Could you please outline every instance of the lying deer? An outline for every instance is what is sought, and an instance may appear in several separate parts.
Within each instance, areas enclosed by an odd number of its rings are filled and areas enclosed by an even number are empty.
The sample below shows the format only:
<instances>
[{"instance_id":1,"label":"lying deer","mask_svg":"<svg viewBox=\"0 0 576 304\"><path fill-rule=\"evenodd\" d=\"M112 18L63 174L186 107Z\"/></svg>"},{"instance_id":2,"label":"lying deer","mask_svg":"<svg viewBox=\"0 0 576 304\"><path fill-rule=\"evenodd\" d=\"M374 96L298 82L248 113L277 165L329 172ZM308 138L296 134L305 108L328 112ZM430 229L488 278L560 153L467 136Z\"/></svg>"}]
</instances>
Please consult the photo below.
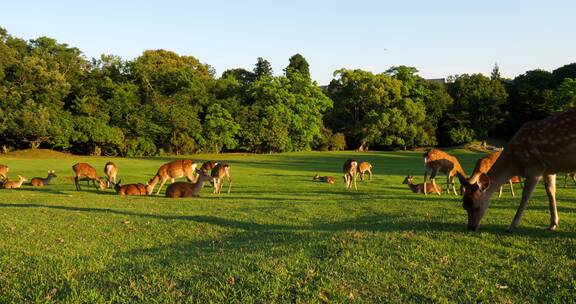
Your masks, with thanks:
<instances>
[{"instance_id":1,"label":"lying deer","mask_svg":"<svg viewBox=\"0 0 576 304\"><path fill-rule=\"evenodd\" d=\"M525 182L521 201L515 216L508 230L511 231L518 226L529 199L539 180L544 176L545 187L549 202L550 220L549 230L557 229L559 221L555 194L556 190L556 172L576 172L576 109L571 109L541 120L533 121L524 124L516 133L510 141L498 159L486 174L481 174L476 183L469 183L464 176L459 176L460 182L466 186L463 198L463 206L468 215L468 230L477 230L480 222L489 205L491 195L504 183L514 176L525 176Z\"/></svg>"},{"instance_id":2,"label":"lying deer","mask_svg":"<svg viewBox=\"0 0 576 304\"><path fill-rule=\"evenodd\" d=\"M3 180L7 180L8 178L9 167L6 165L0 165L0 176Z\"/></svg>"},{"instance_id":3,"label":"lying deer","mask_svg":"<svg viewBox=\"0 0 576 304\"><path fill-rule=\"evenodd\" d=\"M185 160L176 160L165 164L160 167L157 172L155 176L148 182L147 189L148 195L152 194L156 184L160 181L160 185L158 189L156 194L158 195L164 185L169 178L173 183L175 178L186 177L189 182L195 181L195 173L197 165L198 164L186 158Z\"/></svg>"},{"instance_id":4,"label":"lying deer","mask_svg":"<svg viewBox=\"0 0 576 304\"><path fill-rule=\"evenodd\" d=\"M356 178L358 163L355 159L349 159L347 160L346 160L343 166L344 179L346 190L350 190L352 186L352 182L356 191L357 190L356 179Z\"/></svg>"},{"instance_id":5,"label":"lying deer","mask_svg":"<svg viewBox=\"0 0 576 304\"><path fill-rule=\"evenodd\" d=\"M424 193L424 185L423 183L419 184L414 184L413 182L414 176L410 175L408 175L405 179L402 184L407 184L410 189L415 193ZM431 183L427 183L427 186L429 193L434 193L440 195L442 191L441 188Z\"/></svg>"},{"instance_id":6,"label":"lying deer","mask_svg":"<svg viewBox=\"0 0 576 304\"><path fill-rule=\"evenodd\" d=\"M474 170L469 179L468 178L469 183L476 183L481 174L487 173L496 161L501 155L502 151L497 151L490 154L479 159L476 163ZM508 180L508 181L512 195L514 198L515 196L513 184L516 183L521 183L521 177L515 176ZM503 189L503 184L499 190L499 199L502 195Z\"/></svg>"},{"instance_id":7,"label":"lying deer","mask_svg":"<svg viewBox=\"0 0 576 304\"><path fill-rule=\"evenodd\" d=\"M104 172L107 177L107 181L106 181L108 189L109 188L114 187L116 183L116 179L118 172L118 168L116 164L112 162L107 162L104 168Z\"/></svg>"},{"instance_id":8,"label":"lying deer","mask_svg":"<svg viewBox=\"0 0 576 304\"><path fill-rule=\"evenodd\" d=\"M212 177L203 172L201 172L198 177L196 183L180 182L173 183L169 185L166 191L166 197L174 198L191 197L199 197L199 194L203 187L205 183L211 181Z\"/></svg>"},{"instance_id":9,"label":"lying deer","mask_svg":"<svg viewBox=\"0 0 576 304\"><path fill-rule=\"evenodd\" d=\"M121 196L127 195L136 196L143 196L148 195L148 193L145 185L141 183L135 184L131 184L121 185L121 179L118 183L114 183L114 188L117 194Z\"/></svg>"},{"instance_id":10,"label":"lying deer","mask_svg":"<svg viewBox=\"0 0 576 304\"><path fill-rule=\"evenodd\" d=\"M76 190L80 192L80 185L79 180L86 180L91 181L96 189L102 190L106 189L107 185L105 181L97 175L95 168L90 165L86 163L78 163L74 165L73 164L72 168L75 174L74 181L76 186ZM95 184L98 183L98 185Z\"/></svg>"},{"instance_id":11,"label":"lying deer","mask_svg":"<svg viewBox=\"0 0 576 304\"><path fill-rule=\"evenodd\" d=\"M48 175L47 178L35 177L31 179L31 186L42 187L50 184L51 179L57 177L57 176L54 171L48 171Z\"/></svg>"},{"instance_id":12,"label":"lying deer","mask_svg":"<svg viewBox=\"0 0 576 304\"><path fill-rule=\"evenodd\" d=\"M442 151L436 149L432 149L423 155L425 164L424 183L424 194L427 195L427 175L429 171L431 171L430 178L431 182L436 188L435 177L439 171L447 175L447 184L446 189L447 193L450 193L450 187L452 187L453 192L456 196L457 194L454 183L454 177L458 174L467 177L457 158Z\"/></svg>"},{"instance_id":13,"label":"lying deer","mask_svg":"<svg viewBox=\"0 0 576 304\"><path fill-rule=\"evenodd\" d=\"M18 181L5 181L3 185L1 186L5 189L12 189L21 188L22 184L27 180L26 178L22 176L18 176Z\"/></svg>"},{"instance_id":14,"label":"lying deer","mask_svg":"<svg viewBox=\"0 0 576 304\"><path fill-rule=\"evenodd\" d=\"M369 176L369 180L371 180L372 176L372 165L368 162L360 162L360 163L358 166L358 172L360 176L360 178L363 182L364 174L366 172L368 172Z\"/></svg>"},{"instance_id":15,"label":"lying deer","mask_svg":"<svg viewBox=\"0 0 576 304\"><path fill-rule=\"evenodd\" d=\"M221 192L221 187L222 189L224 177L227 177L228 183L229 184L227 193L230 194L232 180L230 174L230 165L221 163L219 164L218 164L213 168L211 172L212 182L214 186L214 188L213 193L218 194Z\"/></svg>"},{"instance_id":16,"label":"lying deer","mask_svg":"<svg viewBox=\"0 0 576 304\"><path fill-rule=\"evenodd\" d=\"M334 184L335 182L334 178L331 176L319 176L317 173L313 178L314 181L317 181L326 183L330 184Z\"/></svg>"}]
</instances>

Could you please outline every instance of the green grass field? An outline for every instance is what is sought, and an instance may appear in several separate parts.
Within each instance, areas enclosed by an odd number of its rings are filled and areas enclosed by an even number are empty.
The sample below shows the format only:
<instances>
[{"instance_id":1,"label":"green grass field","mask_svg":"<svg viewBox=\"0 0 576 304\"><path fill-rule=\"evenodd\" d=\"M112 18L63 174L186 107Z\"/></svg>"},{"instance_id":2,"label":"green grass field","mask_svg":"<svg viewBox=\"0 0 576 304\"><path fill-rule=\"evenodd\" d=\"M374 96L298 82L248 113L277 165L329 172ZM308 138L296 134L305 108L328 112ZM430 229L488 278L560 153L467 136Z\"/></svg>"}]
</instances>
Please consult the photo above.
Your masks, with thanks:
<instances>
[{"instance_id":1,"label":"green grass field","mask_svg":"<svg viewBox=\"0 0 576 304\"><path fill-rule=\"evenodd\" d=\"M547 199L542 185L537 188L519 228L512 234L505 232L515 213L519 198L511 198L508 191L501 200L494 197L478 233L466 232L466 215L457 196L427 196L414 194L401 182L407 174L415 174L417 183L422 181L423 163L421 152L399 152L393 153L309 152L268 155L194 155L193 160L217 159L230 163L233 180L232 194L213 195L208 185L199 198L173 200L162 197L118 197L112 190L98 191L82 183L83 191L77 193L71 180L73 164L79 161L91 163L100 173L109 159L118 164L123 183L144 182L153 176L159 166L171 158L120 159L71 156L31 158L25 154L15 157L1 157L0 162L11 166L10 176L45 176L47 170L56 170L58 177L50 187L0 190L0 303L48 302L88 303L109 302L176 303L343 303L419 302L500 303L567 303L576 301L576 187L558 190L560 226L557 232L546 231L549 219ZM348 156L374 163L375 179L358 183L358 191L345 192L341 174L342 163ZM479 153L453 151L461 160L466 171L470 172ZM335 176L335 185L312 182L314 173Z\"/></svg>"}]
</instances>

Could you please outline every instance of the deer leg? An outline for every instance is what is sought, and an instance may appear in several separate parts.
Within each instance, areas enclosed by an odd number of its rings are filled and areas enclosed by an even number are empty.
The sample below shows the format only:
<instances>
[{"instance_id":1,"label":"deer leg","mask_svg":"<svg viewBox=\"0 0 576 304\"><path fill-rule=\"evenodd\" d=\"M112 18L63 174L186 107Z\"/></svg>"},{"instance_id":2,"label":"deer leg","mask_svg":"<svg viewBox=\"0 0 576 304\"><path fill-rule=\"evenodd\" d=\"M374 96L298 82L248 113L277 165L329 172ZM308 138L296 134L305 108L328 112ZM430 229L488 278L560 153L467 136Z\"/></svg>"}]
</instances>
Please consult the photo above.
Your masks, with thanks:
<instances>
[{"instance_id":1,"label":"deer leg","mask_svg":"<svg viewBox=\"0 0 576 304\"><path fill-rule=\"evenodd\" d=\"M522 195L521 201L514 218L508 230L510 232L517 227L520 221L529 199L532 193L540 178L540 176L531 176L526 178L525 184Z\"/></svg>"},{"instance_id":2,"label":"deer leg","mask_svg":"<svg viewBox=\"0 0 576 304\"><path fill-rule=\"evenodd\" d=\"M227 193L230 194L232 184L232 180L230 176L228 174L228 182L229 184Z\"/></svg>"},{"instance_id":3,"label":"deer leg","mask_svg":"<svg viewBox=\"0 0 576 304\"><path fill-rule=\"evenodd\" d=\"M509 180L509 183L511 191L512 197L515 197L514 188L512 180Z\"/></svg>"},{"instance_id":4,"label":"deer leg","mask_svg":"<svg viewBox=\"0 0 576 304\"><path fill-rule=\"evenodd\" d=\"M372 171L370 170L368 171L369 175L369 179L371 182L372 178Z\"/></svg>"},{"instance_id":5,"label":"deer leg","mask_svg":"<svg viewBox=\"0 0 576 304\"><path fill-rule=\"evenodd\" d=\"M74 180L75 182L76 190L79 191L80 191L79 178L77 175Z\"/></svg>"},{"instance_id":6,"label":"deer leg","mask_svg":"<svg viewBox=\"0 0 576 304\"><path fill-rule=\"evenodd\" d=\"M356 177L355 174L352 178L354 185L355 190L357 191Z\"/></svg>"},{"instance_id":7,"label":"deer leg","mask_svg":"<svg viewBox=\"0 0 576 304\"><path fill-rule=\"evenodd\" d=\"M553 231L557 229L559 221L557 210L557 204L555 196L556 192L556 174L544 175L546 191L548 196L549 202L550 220L550 224L549 229Z\"/></svg>"},{"instance_id":8,"label":"deer leg","mask_svg":"<svg viewBox=\"0 0 576 304\"><path fill-rule=\"evenodd\" d=\"M499 190L498 198L501 198L503 191L503 186L501 186L500 185Z\"/></svg>"},{"instance_id":9,"label":"deer leg","mask_svg":"<svg viewBox=\"0 0 576 304\"><path fill-rule=\"evenodd\" d=\"M156 195L159 195L162 188L165 183L166 183L167 179L163 179L162 178L161 183L157 191Z\"/></svg>"},{"instance_id":10,"label":"deer leg","mask_svg":"<svg viewBox=\"0 0 576 304\"><path fill-rule=\"evenodd\" d=\"M576 174L572 175L571 174L572 181L573 179L574 184L576 184Z\"/></svg>"},{"instance_id":11,"label":"deer leg","mask_svg":"<svg viewBox=\"0 0 576 304\"><path fill-rule=\"evenodd\" d=\"M457 196L458 195L456 190L455 187L454 176L450 177L449 179L452 186L452 189L454 193Z\"/></svg>"},{"instance_id":12,"label":"deer leg","mask_svg":"<svg viewBox=\"0 0 576 304\"><path fill-rule=\"evenodd\" d=\"M567 183L568 175L567 173L564 177L564 183L563 188L567 188Z\"/></svg>"}]
</instances>

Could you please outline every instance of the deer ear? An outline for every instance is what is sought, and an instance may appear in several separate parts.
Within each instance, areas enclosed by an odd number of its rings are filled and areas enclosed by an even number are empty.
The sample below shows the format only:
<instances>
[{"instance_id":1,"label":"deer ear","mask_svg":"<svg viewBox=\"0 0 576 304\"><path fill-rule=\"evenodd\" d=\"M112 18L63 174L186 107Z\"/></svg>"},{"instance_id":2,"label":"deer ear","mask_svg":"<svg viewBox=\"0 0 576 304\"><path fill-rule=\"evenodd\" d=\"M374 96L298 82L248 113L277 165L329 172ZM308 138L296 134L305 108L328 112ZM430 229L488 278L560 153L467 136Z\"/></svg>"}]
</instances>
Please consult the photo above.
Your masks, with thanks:
<instances>
[{"instance_id":1,"label":"deer ear","mask_svg":"<svg viewBox=\"0 0 576 304\"><path fill-rule=\"evenodd\" d=\"M458 171L457 175L461 185L465 186L466 187L470 186L470 184L468 180L460 173Z\"/></svg>"},{"instance_id":2,"label":"deer ear","mask_svg":"<svg viewBox=\"0 0 576 304\"><path fill-rule=\"evenodd\" d=\"M477 183L479 187L480 191L484 192L489 186L491 182L490 183L490 178L485 174L481 174L479 178Z\"/></svg>"}]
</instances>

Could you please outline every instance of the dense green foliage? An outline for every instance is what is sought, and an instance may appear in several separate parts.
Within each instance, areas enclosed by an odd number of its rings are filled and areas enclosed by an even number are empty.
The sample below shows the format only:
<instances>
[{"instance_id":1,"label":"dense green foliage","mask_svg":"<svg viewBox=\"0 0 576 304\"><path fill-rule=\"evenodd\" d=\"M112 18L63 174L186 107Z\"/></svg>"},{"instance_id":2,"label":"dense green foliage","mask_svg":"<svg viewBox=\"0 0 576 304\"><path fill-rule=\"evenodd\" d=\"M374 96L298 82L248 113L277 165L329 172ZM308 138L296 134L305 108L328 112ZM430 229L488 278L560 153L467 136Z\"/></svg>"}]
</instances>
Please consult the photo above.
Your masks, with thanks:
<instances>
[{"instance_id":1,"label":"dense green foliage","mask_svg":"<svg viewBox=\"0 0 576 304\"><path fill-rule=\"evenodd\" d=\"M0 190L0 303L389 303L573 303L576 299L574 273L576 266L576 188L558 189L560 228L554 232L546 230L549 219L545 190L542 185L537 187L518 229L512 233L505 232L516 211L519 198L512 198L507 188L501 199L494 197L478 233L466 232L466 215L457 196L427 196L414 194L401 182L407 174L416 174L416 182L422 182L422 152L388 152L366 153L334 152L298 152L272 155L195 155L195 160L216 159L230 163L233 182L231 194L212 195L209 184L198 198L172 200L161 197L119 197L110 190L98 191L82 183L82 191L75 192L70 165L78 161L89 162L101 172L105 163L111 160L118 164L123 183L137 183L149 179L167 159L159 158L52 157L0 157L0 163L11 165L11 177L21 174L29 177L46 174L46 170L57 170L53 185L43 188L25 187L19 190ZM358 191L346 192L341 178L333 185L311 181L314 174L338 176L343 162L351 156L374 163L373 181L358 182ZM469 173L480 153L450 151L460 159L465 170Z\"/></svg>"},{"instance_id":2,"label":"dense green foliage","mask_svg":"<svg viewBox=\"0 0 576 304\"><path fill-rule=\"evenodd\" d=\"M219 79L212 67L191 56L182 56L166 50L149 50L129 62L112 55L103 55L98 59L87 60L78 49L45 37L26 41L12 36L0 27L0 144L4 150L43 147L83 154L133 156L232 151L263 152L356 149L400 149L438 145L446 146L494 137L507 138L526 121L540 118L576 105L576 64L567 65L551 72L539 70L528 71L512 80L501 79L497 65L490 78L479 74L449 77L448 82L428 81L419 76L415 67L396 66L380 74L359 70L338 69L330 85L322 89L310 77L309 64L303 55L296 54L290 58L282 76L274 76L270 62L259 56L252 71L240 68L224 71Z\"/></svg>"}]
</instances>

